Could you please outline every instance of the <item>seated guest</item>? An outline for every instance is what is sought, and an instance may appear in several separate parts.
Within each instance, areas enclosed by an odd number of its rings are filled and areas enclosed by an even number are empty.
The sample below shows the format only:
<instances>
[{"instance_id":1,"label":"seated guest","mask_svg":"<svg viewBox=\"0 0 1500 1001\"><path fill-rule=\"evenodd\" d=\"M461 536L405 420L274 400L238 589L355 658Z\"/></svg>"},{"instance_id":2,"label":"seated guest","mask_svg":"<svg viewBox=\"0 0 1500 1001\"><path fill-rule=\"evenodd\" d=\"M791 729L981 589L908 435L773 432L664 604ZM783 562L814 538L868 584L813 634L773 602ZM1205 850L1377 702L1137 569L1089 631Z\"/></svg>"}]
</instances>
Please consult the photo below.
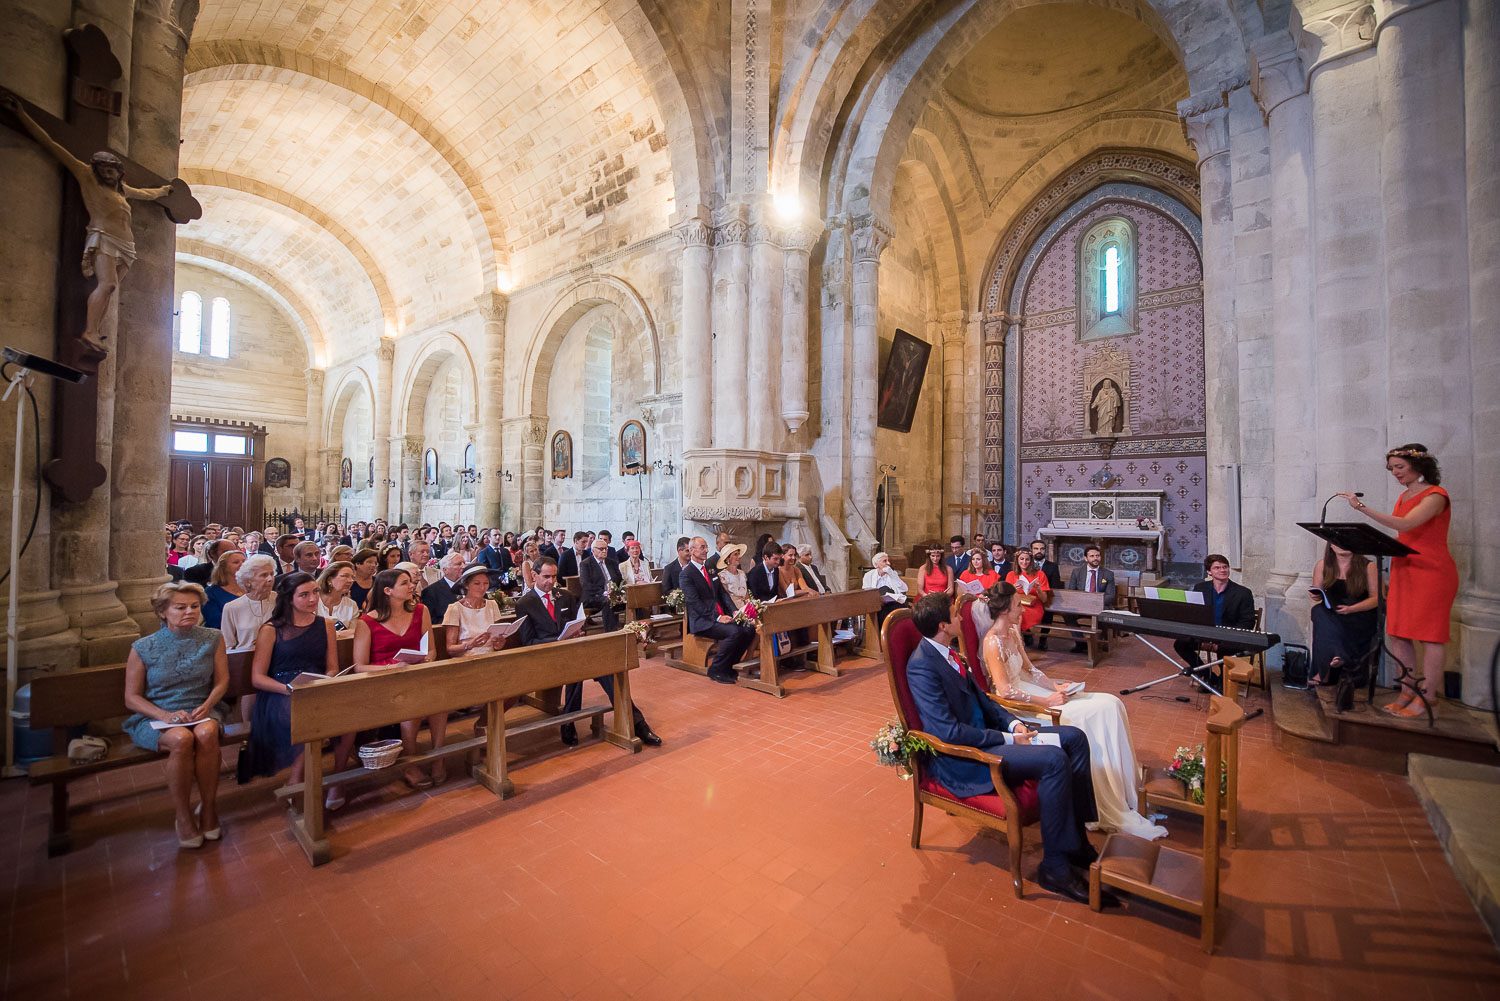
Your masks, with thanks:
<instances>
[{"instance_id":1,"label":"seated guest","mask_svg":"<svg viewBox=\"0 0 1500 1001\"><path fill-rule=\"evenodd\" d=\"M572 547L563 551L561 558L558 562L558 570L560 578L564 583L568 577L575 577L579 575L579 565L589 557L591 533L584 531L578 531L574 533Z\"/></svg>"},{"instance_id":2,"label":"seated guest","mask_svg":"<svg viewBox=\"0 0 1500 1001\"><path fill-rule=\"evenodd\" d=\"M349 593L354 580L354 566L346 561L336 561L330 563L317 578L319 601L318 611L320 615L333 621L336 634L352 632L360 610Z\"/></svg>"},{"instance_id":3,"label":"seated guest","mask_svg":"<svg viewBox=\"0 0 1500 1001\"><path fill-rule=\"evenodd\" d=\"M644 560L640 543L631 538L624 543L626 557L619 565L622 581L626 586L652 583L654 579L649 561Z\"/></svg>"},{"instance_id":4,"label":"seated guest","mask_svg":"<svg viewBox=\"0 0 1500 1001\"><path fill-rule=\"evenodd\" d=\"M608 584L620 582L620 570L609 558L610 546L602 534L593 542L590 555L580 557L579 572L579 582L583 608L590 614L600 612L605 632L612 632L619 628L619 621L613 603L608 596Z\"/></svg>"},{"instance_id":5,"label":"seated guest","mask_svg":"<svg viewBox=\"0 0 1500 1001\"><path fill-rule=\"evenodd\" d=\"M781 595L785 597L792 597L816 591L808 582L798 562L796 546L789 543L782 545L778 584Z\"/></svg>"},{"instance_id":6,"label":"seated guest","mask_svg":"<svg viewBox=\"0 0 1500 1001\"><path fill-rule=\"evenodd\" d=\"M260 532L252 530L244 535L241 540L241 549L248 555L256 553L260 551L263 537Z\"/></svg>"},{"instance_id":7,"label":"seated guest","mask_svg":"<svg viewBox=\"0 0 1500 1001\"><path fill-rule=\"evenodd\" d=\"M441 574L434 582L421 588L420 599L427 608L433 622L442 622L450 604L457 600L458 593L456 587L465 569L465 564L461 555L455 549L444 556L440 562Z\"/></svg>"},{"instance_id":8,"label":"seated guest","mask_svg":"<svg viewBox=\"0 0 1500 1001\"><path fill-rule=\"evenodd\" d=\"M705 565L711 574L719 570L720 566L718 562L720 553L732 542L731 534L726 531L719 531L716 536L710 555ZM757 551L754 558L759 559L759 552Z\"/></svg>"},{"instance_id":9,"label":"seated guest","mask_svg":"<svg viewBox=\"0 0 1500 1001\"><path fill-rule=\"evenodd\" d=\"M927 557L919 572L919 596L930 594L943 594L951 599L955 592L955 576L952 568L943 562L943 554L941 548L934 545L927 550Z\"/></svg>"},{"instance_id":10,"label":"seated guest","mask_svg":"<svg viewBox=\"0 0 1500 1001\"><path fill-rule=\"evenodd\" d=\"M449 657L492 651L492 639L487 630L500 619L501 611L497 603L488 597L489 571L487 565L476 563L463 569L456 586L459 597L448 605L441 622L446 631L446 649Z\"/></svg>"},{"instance_id":11,"label":"seated guest","mask_svg":"<svg viewBox=\"0 0 1500 1001\"><path fill-rule=\"evenodd\" d=\"M1075 567L1069 575L1068 590L1103 594L1104 609L1109 610L1115 607L1116 583L1112 571L1102 567L1102 553L1099 547L1091 545L1086 548L1084 565ZM1074 653L1087 652L1087 644L1079 639L1072 648ZM1063 619L1070 626L1078 624L1079 616L1064 614Z\"/></svg>"},{"instance_id":12,"label":"seated guest","mask_svg":"<svg viewBox=\"0 0 1500 1001\"><path fill-rule=\"evenodd\" d=\"M355 580L350 589L350 596L362 610L368 607L368 596L373 585L373 581L379 567L380 555L378 550L363 548L356 551L351 561L355 571Z\"/></svg>"},{"instance_id":13,"label":"seated guest","mask_svg":"<svg viewBox=\"0 0 1500 1001\"><path fill-rule=\"evenodd\" d=\"M1375 565L1364 556L1327 543L1323 556L1313 570L1314 585L1325 593L1326 603L1313 594L1312 619L1312 661L1309 682L1315 685L1334 684L1343 666L1361 660L1371 649L1375 639L1378 577Z\"/></svg>"},{"instance_id":14,"label":"seated guest","mask_svg":"<svg viewBox=\"0 0 1500 1001\"><path fill-rule=\"evenodd\" d=\"M191 556L191 544L193 537L189 531L184 530L176 532L172 537L171 544L166 556L167 566L179 566L182 558Z\"/></svg>"},{"instance_id":15,"label":"seated guest","mask_svg":"<svg viewBox=\"0 0 1500 1001\"><path fill-rule=\"evenodd\" d=\"M289 573L299 572L315 578L321 568L322 560L322 555L317 543L310 541L305 541L297 544L293 550L293 568L277 576L283 576Z\"/></svg>"},{"instance_id":16,"label":"seated guest","mask_svg":"<svg viewBox=\"0 0 1500 1001\"><path fill-rule=\"evenodd\" d=\"M329 546L327 557L327 563L340 562L346 562L350 563L352 569L353 559L355 554L353 549L346 545L338 544Z\"/></svg>"},{"instance_id":17,"label":"seated guest","mask_svg":"<svg viewBox=\"0 0 1500 1001\"><path fill-rule=\"evenodd\" d=\"M798 548L798 560L814 589L821 593L828 593L832 591L831 586L820 569L813 561L813 547L809 544L803 543Z\"/></svg>"},{"instance_id":18,"label":"seated guest","mask_svg":"<svg viewBox=\"0 0 1500 1001\"><path fill-rule=\"evenodd\" d=\"M953 535L949 541L949 553L943 557L944 563L952 572L955 579L967 568L969 554L965 546L966 539L961 535Z\"/></svg>"},{"instance_id":19,"label":"seated guest","mask_svg":"<svg viewBox=\"0 0 1500 1001\"><path fill-rule=\"evenodd\" d=\"M759 554L760 561L746 573L747 585L750 596L758 601L768 601L773 600L782 594L779 584L782 554L780 546L775 541L767 541Z\"/></svg>"},{"instance_id":20,"label":"seated guest","mask_svg":"<svg viewBox=\"0 0 1500 1001\"><path fill-rule=\"evenodd\" d=\"M899 574L891 567L888 553L876 553L872 560L873 568L865 573L862 582L862 588L879 590L883 594L882 605L877 614L877 622L881 625L890 613L898 608L906 606L908 601L908 587Z\"/></svg>"},{"instance_id":21,"label":"seated guest","mask_svg":"<svg viewBox=\"0 0 1500 1001\"><path fill-rule=\"evenodd\" d=\"M926 731L944 742L1002 756L1005 780L1019 782L1035 779L1040 802L1043 856L1036 880L1042 888L1085 904L1090 899L1086 869L1098 857L1086 839L1085 825L1097 820L1088 741L1082 730L1068 726L1030 728L979 691L960 656L950 648L959 630L951 620L950 603L943 595L929 595L917 601L912 620L923 640L907 661L907 683ZM957 798L995 793L991 772L986 765L936 753L929 758L933 777ZM1058 734L1060 747L1035 742L1038 732ZM1112 906L1118 903L1107 892L1103 900Z\"/></svg>"},{"instance_id":22,"label":"seated guest","mask_svg":"<svg viewBox=\"0 0 1500 1001\"><path fill-rule=\"evenodd\" d=\"M182 582L198 584L201 588L208 584L213 572L213 565L227 552L234 548L226 539L205 543L204 560L182 571Z\"/></svg>"},{"instance_id":23,"label":"seated guest","mask_svg":"<svg viewBox=\"0 0 1500 1001\"><path fill-rule=\"evenodd\" d=\"M1016 599L1022 607L1020 629L1024 635L1034 626L1041 622L1046 602L1050 596L1050 584L1044 573L1033 565L1031 552L1026 549L1017 549L1015 553L1015 568L1006 576L1006 581L1019 592ZM1028 634L1024 642L1029 645L1031 640Z\"/></svg>"},{"instance_id":24,"label":"seated guest","mask_svg":"<svg viewBox=\"0 0 1500 1001\"><path fill-rule=\"evenodd\" d=\"M247 558L243 552L229 547L227 543L223 545L222 554L215 563L211 564L211 574L207 581L206 596L202 614L205 626L216 629L221 628L223 607L245 593L236 578L239 570Z\"/></svg>"},{"instance_id":25,"label":"seated guest","mask_svg":"<svg viewBox=\"0 0 1500 1001\"><path fill-rule=\"evenodd\" d=\"M244 593L223 606L220 629L229 652L253 648L260 628L269 618L274 607L273 587L275 559L261 554L246 558L236 574L236 581Z\"/></svg>"},{"instance_id":26,"label":"seated guest","mask_svg":"<svg viewBox=\"0 0 1500 1001\"><path fill-rule=\"evenodd\" d=\"M528 646L555 641L565 626L577 616L577 605L571 594L558 586L557 565L546 557L540 559L536 572L536 586L517 601L515 609L522 622L520 633L522 644ZM661 740L650 728L638 705L632 703L633 733L646 744L659 747ZM582 683L570 683L565 688L563 712L572 712L581 709ZM569 747L577 744L576 728L570 723L561 726L561 739ZM595 679L614 705L613 675L606 675Z\"/></svg>"},{"instance_id":27,"label":"seated guest","mask_svg":"<svg viewBox=\"0 0 1500 1001\"><path fill-rule=\"evenodd\" d=\"M219 632L200 624L203 589L193 584L166 583L155 589L151 606L163 625L155 632L134 642L126 663L124 703L132 712L122 727L135 745L149 751L166 750L168 787L175 810L176 832L180 848L198 848L206 840L217 840L222 836L215 802L221 763L219 745L223 709L220 703L228 689L229 677L225 644ZM193 784L197 785L200 803L195 812L190 804ZM162 730L151 727L152 721L175 724Z\"/></svg>"},{"instance_id":28,"label":"seated guest","mask_svg":"<svg viewBox=\"0 0 1500 1001\"><path fill-rule=\"evenodd\" d=\"M492 534L476 554L475 562L482 564L489 571L491 587L499 587L501 576L515 566L510 548L503 541L497 545ZM506 538L510 537L512 533L506 533Z\"/></svg>"},{"instance_id":29,"label":"seated guest","mask_svg":"<svg viewBox=\"0 0 1500 1001\"><path fill-rule=\"evenodd\" d=\"M991 566L993 567L999 581L1004 581L1013 567L1011 563L1010 548L998 540L990 544L989 553Z\"/></svg>"},{"instance_id":30,"label":"seated guest","mask_svg":"<svg viewBox=\"0 0 1500 1001\"><path fill-rule=\"evenodd\" d=\"M431 545L423 539L415 539L409 544L407 562L418 568L415 577L419 589L436 582L442 575L440 568L431 557Z\"/></svg>"},{"instance_id":31,"label":"seated guest","mask_svg":"<svg viewBox=\"0 0 1500 1001\"><path fill-rule=\"evenodd\" d=\"M415 585L410 574L400 570L385 570L376 575L370 596L370 610L357 619L353 644L354 671L364 673L399 664L395 656L403 649L416 650L432 626L427 608L416 600ZM416 765L409 765L402 775L413 788L420 789L443 783L447 775L443 760L433 762L429 775ZM440 712L426 717L435 750L445 743L447 712ZM401 721L401 737L407 756L415 752L417 734L423 719ZM428 643L425 660L429 662L436 658L434 646Z\"/></svg>"},{"instance_id":32,"label":"seated guest","mask_svg":"<svg viewBox=\"0 0 1500 1001\"><path fill-rule=\"evenodd\" d=\"M1047 581L1049 592L1044 605L1050 602L1050 592L1060 589L1062 585L1060 569L1055 561L1048 559L1046 543L1041 540L1034 540L1030 546L1033 567L1044 575ZM1042 631L1036 647L1044 652L1047 648L1048 636L1047 631ZM1042 625L1050 624L1054 617L1053 613L1044 608L1041 619Z\"/></svg>"},{"instance_id":33,"label":"seated guest","mask_svg":"<svg viewBox=\"0 0 1500 1001\"><path fill-rule=\"evenodd\" d=\"M319 614L319 583L310 575L299 571L281 576L276 585L276 604L269 620L260 628L251 670L253 686L259 691L252 710L249 749L252 776L271 776L290 766L288 784L302 783L304 776L303 746L290 743L290 682L303 672L335 676L339 671L337 644L333 620ZM334 772L346 770L356 735L351 733L336 740ZM325 803L329 809L338 809L345 802L339 787L329 787Z\"/></svg>"},{"instance_id":34,"label":"seated guest","mask_svg":"<svg viewBox=\"0 0 1500 1001\"><path fill-rule=\"evenodd\" d=\"M1226 556L1211 553L1203 563L1210 579L1196 585L1193 590L1204 596L1206 602L1213 610L1215 625L1248 630L1254 629L1255 614L1253 594L1249 588L1230 580L1230 566ZM1242 648L1211 643L1200 644L1188 639L1179 639L1174 642L1174 649L1188 666L1197 667L1200 663L1199 651L1209 652L1211 658L1217 658L1241 652Z\"/></svg>"},{"instance_id":35,"label":"seated guest","mask_svg":"<svg viewBox=\"0 0 1500 1001\"><path fill-rule=\"evenodd\" d=\"M707 672L710 679L723 684L737 684L738 677L735 666L757 634L752 627L736 625L733 620L734 602L719 579L709 573L704 564L708 554L707 541L702 536L691 539L687 553L689 562L679 571L678 584L684 594L686 628L692 635L717 640L714 659Z\"/></svg>"},{"instance_id":36,"label":"seated guest","mask_svg":"<svg viewBox=\"0 0 1500 1001\"><path fill-rule=\"evenodd\" d=\"M607 559L617 564L625 558L624 549L616 550L613 546L613 540L612 533L606 529L599 532L596 540L591 540L591 548L592 550L594 541L601 540L605 543L607 551Z\"/></svg>"},{"instance_id":37,"label":"seated guest","mask_svg":"<svg viewBox=\"0 0 1500 1001\"><path fill-rule=\"evenodd\" d=\"M988 552L976 550L971 552L966 568L960 575L959 580L966 583L978 582L985 590L1000 582L1001 578L990 560Z\"/></svg>"},{"instance_id":38,"label":"seated guest","mask_svg":"<svg viewBox=\"0 0 1500 1001\"><path fill-rule=\"evenodd\" d=\"M664 569L662 587L664 595L680 588L680 572L690 561L690 541L688 537L680 537L676 543L676 559L668 563Z\"/></svg>"},{"instance_id":39,"label":"seated guest","mask_svg":"<svg viewBox=\"0 0 1500 1001\"><path fill-rule=\"evenodd\" d=\"M539 528L536 539L540 555L547 558L557 561L561 555L557 546L553 540L553 534Z\"/></svg>"},{"instance_id":40,"label":"seated guest","mask_svg":"<svg viewBox=\"0 0 1500 1001\"><path fill-rule=\"evenodd\" d=\"M276 572L273 576L295 569L294 552L296 545L301 541L299 537L291 532L277 536L273 555L276 562Z\"/></svg>"},{"instance_id":41,"label":"seated guest","mask_svg":"<svg viewBox=\"0 0 1500 1001\"><path fill-rule=\"evenodd\" d=\"M620 545L617 550L617 562L622 563L628 558L630 545L634 542L638 544L636 536L634 532L628 530L622 532Z\"/></svg>"},{"instance_id":42,"label":"seated guest","mask_svg":"<svg viewBox=\"0 0 1500 1001\"><path fill-rule=\"evenodd\" d=\"M747 574L741 567L742 558L746 550L744 545L730 542L717 554L718 579L734 603L734 611L743 608L749 595Z\"/></svg>"},{"instance_id":43,"label":"seated guest","mask_svg":"<svg viewBox=\"0 0 1500 1001\"><path fill-rule=\"evenodd\" d=\"M382 549L380 558L379 569L384 570L394 569L397 564L405 560L405 555L399 545L389 544Z\"/></svg>"},{"instance_id":44,"label":"seated guest","mask_svg":"<svg viewBox=\"0 0 1500 1001\"><path fill-rule=\"evenodd\" d=\"M522 558L518 564L521 574L522 587L521 594L534 589L536 568L543 557L541 547L536 538L532 536L522 545Z\"/></svg>"}]
</instances>

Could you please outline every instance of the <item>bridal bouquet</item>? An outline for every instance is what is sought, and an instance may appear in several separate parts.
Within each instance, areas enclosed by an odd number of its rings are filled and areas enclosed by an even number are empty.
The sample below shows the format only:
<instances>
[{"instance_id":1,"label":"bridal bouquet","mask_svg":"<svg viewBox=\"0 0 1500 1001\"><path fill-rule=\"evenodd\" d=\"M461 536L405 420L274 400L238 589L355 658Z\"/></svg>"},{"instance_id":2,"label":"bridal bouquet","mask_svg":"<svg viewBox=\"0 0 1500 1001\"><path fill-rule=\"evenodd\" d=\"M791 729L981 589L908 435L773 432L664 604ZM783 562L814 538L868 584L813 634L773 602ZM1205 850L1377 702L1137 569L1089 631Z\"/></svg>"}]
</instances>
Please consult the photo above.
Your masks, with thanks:
<instances>
[{"instance_id":1,"label":"bridal bouquet","mask_svg":"<svg viewBox=\"0 0 1500 1001\"><path fill-rule=\"evenodd\" d=\"M685 607L685 599L683 593L680 589L674 589L663 596L662 603L675 614L681 614Z\"/></svg>"},{"instance_id":2,"label":"bridal bouquet","mask_svg":"<svg viewBox=\"0 0 1500 1001\"><path fill-rule=\"evenodd\" d=\"M745 603L733 616L734 624L759 628L760 620L760 611L766 603L753 598L747 598Z\"/></svg>"},{"instance_id":3,"label":"bridal bouquet","mask_svg":"<svg viewBox=\"0 0 1500 1001\"><path fill-rule=\"evenodd\" d=\"M1182 782L1189 797L1196 803L1201 804L1205 802L1204 782L1206 773L1205 748L1200 744L1194 749L1186 747L1177 748L1173 759L1167 769L1167 775ZM1220 794L1227 792L1227 769L1221 761L1220 784Z\"/></svg>"},{"instance_id":4,"label":"bridal bouquet","mask_svg":"<svg viewBox=\"0 0 1500 1001\"><path fill-rule=\"evenodd\" d=\"M912 774L912 769L910 760L913 755L931 751L931 747L925 740L914 736L898 721L891 721L881 727L870 744L882 766L901 768L903 779L909 780Z\"/></svg>"}]
</instances>

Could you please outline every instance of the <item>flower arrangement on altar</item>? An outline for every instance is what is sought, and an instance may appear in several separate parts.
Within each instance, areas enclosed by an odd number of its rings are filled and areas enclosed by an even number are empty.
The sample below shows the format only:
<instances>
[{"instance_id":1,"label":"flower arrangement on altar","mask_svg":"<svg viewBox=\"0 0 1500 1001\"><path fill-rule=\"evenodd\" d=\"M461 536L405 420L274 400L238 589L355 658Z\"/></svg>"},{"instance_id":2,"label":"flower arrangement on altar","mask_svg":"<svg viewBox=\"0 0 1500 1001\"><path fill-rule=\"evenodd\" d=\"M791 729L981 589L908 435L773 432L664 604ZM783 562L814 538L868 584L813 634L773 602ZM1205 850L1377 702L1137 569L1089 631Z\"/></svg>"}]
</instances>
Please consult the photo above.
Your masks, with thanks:
<instances>
[{"instance_id":1,"label":"flower arrangement on altar","mask_svg":"<svg viewBox=\"0 0 1500 1001\"><path fill-rule=\"evenodd\" d=\"M890 721L879 729L870 744L882 766L893 767L901 769L903 779L909 780L913 772L910 759L914 755L932 751L931 746L923 739L915 736L898 721Z\"/></svg>"},{"instance_id":2,"label":"flower arrangement on altar","mask_svg":"<svg viewBox=\"0 0 1500 1001\"><path fill-rule=\"evenodd\" d=\"M675 614L680 614L684 611L685 605L685 598L681 589L674 589L663 596L662 603Z\"/></svg>"},{"instance_id":3,"label":"flower arrangement on altar","mask_svg":"<svg viewBox=\"0 0 1500 1001\"><path fill-rule=\"evenodd\" d=\"M749 626L759 629L760 625L760 616L761 610L767 602L762 601L752 598L747 598L744 605L736 611L733 617L734 624Z\"/></svg>"},{"instance_id":4,"label":"flower arrangement on altar","mask_svg":"<svg viewBox=\"0 0 1500 1001\"><path fill-rule=\"evenodd\" d=\"M1205 748L1200 744L1194 749L1183 746L1178 747L1166 771L1167 775L1182 782L1189 797L1194 802L1202 805L1205 801L1205 790L1204 783L1206 771ZM1221 761L1220 780L1220 793L1227 793L1227 767Z\"/></svg>"}]
</instances>

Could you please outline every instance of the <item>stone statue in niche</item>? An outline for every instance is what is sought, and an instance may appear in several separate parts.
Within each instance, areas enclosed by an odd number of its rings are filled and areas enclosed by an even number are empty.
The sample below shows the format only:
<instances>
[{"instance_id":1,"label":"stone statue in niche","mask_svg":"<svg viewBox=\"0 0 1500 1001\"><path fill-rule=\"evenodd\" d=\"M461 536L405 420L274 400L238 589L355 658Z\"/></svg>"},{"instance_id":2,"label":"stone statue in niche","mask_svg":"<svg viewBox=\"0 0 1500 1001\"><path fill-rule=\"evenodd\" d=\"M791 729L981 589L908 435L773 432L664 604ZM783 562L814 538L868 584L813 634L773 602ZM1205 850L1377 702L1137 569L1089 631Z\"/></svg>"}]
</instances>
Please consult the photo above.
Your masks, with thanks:
<instances>
[{"instance_id":1,"label":"stone statue in niche","mask_svg":"<svg viewBox=\"0 0 1500 1001\"><path fill-rule=\"evenodd\" d=\"M1121 424L1122 399L1118 387L1112 379L1105 378L1095 388L1090 405L1091 421L1090 429L1095 436L1118 434Z\"/></svg>"},{"instance_id":2,"label":"stone statue in niche","mask_svg":"<svg viewBox=\"0 0 1500 1001\"><path fill-rule=\"evenodd\" d=\"M1130 412L1131 388L1129 356L1110 342L1105 342L1085 357L1082 384L1080 425L1092 438L1112 438L1131 435Z\"/></svg>"}]
</instances>

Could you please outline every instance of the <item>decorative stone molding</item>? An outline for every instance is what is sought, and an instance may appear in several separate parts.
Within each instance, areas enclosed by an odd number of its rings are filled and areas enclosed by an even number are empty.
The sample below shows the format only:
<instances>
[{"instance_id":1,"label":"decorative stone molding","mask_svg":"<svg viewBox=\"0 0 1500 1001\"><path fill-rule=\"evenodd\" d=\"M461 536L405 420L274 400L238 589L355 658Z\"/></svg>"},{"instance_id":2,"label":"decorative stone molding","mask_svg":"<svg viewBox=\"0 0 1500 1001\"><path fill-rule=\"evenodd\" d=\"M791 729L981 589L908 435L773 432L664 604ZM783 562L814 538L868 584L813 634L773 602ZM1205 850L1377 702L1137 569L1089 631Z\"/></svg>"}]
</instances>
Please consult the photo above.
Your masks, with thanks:
<instances>
[{"instance_id":1,"label":"decorative stone molding","mask_svg":"<svg viewBox=\"0 0 1500 1001\"><path fill-rule=\"evenodd\" d=\"M877 262L883 252L890 244L893 238L893 231L883 224L873 220L856 228L853 233L854 259L856 263L867 262Z\"/></svg>"},{"instance_id":2,"label":"decorative stone molding","mask_svg":"<svg viewBox=\"0 0 1500 1001\"><path fill-rule=\"evenodd\" d=\"M546 443L548 427L547 419L543 417L527 416L504 419L501 424L508 434L514 434L523 446L531 445L540 446Z\"/></svg>"},{"instance_id":3,"label":"decorative stone molding","mask_svg":"<svg viewBox=\"0 0 1500 1001\"><path fill-rule=\"evenodd\" d=\"M1368 0L1358 0L1331 10L1325 10L1316 17L1305 21L1295 6L1289 13L1289 30L1310 83L1316 72L1332 63L1369 48L1375 44L1377 29L1375 9Z\"/></svg>"},{"instance_id":4,"label":"decorative stone molding","mask_svg":"<svg viewBox=\"0 0 1500 1001\"><path fill-rule=\"evenodd\" d=\"M673 228L673 231L684 247L711 247L715 240L715 229L711 224L701 219L694 218Z\"/></svg>"},{"instance_id":5,"label":"decorative stone molding","mask_svg":"<svg viewBox=\"0 0 1500 1001\"><path fill-rule=\"evenodd\" d=\"M730 218L715 229L715 245L720 246L749 243L751 229L750 225L746 220L738 218Z\"/></svg>"},{"instance_id":6,"label":"decorative stone molding","mask_svg":"<svg viewBox=\"0 0 1500 1001\"><path fill-rule=\"evenodd\" d=\"M801 489L810 469L811 456L801 453L782 453L734 449L699 449L683 453L684 518L704 522L740 521L758 522L800 517L802 512Z\"/></svg>"},{"instance_id":7,"label":"decorative stone molding","mask_svg":"<svg viewBox=\"0 0 1500 1001\"><path fill-rule=\"evenodd\" d=\"M394 360L395 352L395 339L387 337L381 337L375 349L375 355L378 360L382 362L390 362Z\"/></svg>"},{"instance_id":8,"label":"decorative stone molding","mask_svg":"<svg viewBox=\"0 0 1500 1001\"><path fill-rule=\"evenodd\" d=\"M1283 103L1307 92L1308 81L1300 53L1290 32L1277 32L1257 40L1249 48L1247 54L1250 73L1250 89L1262 111L1264 119L1268 125L1274 110Z\"/></svg>"},{"instance_id":9,"label":"decorative stone molding","mask_svg":"<svg viewBox=\"0 0 1500 1001\"><path fill-rule=\"evenodd\" d=\"M781 245L786 251L808 254L822 236L823 227L794 226L781 231Z\"/></svg>"},{"instance_id":10,"label":"decorative stone molding","mask_svg":"<svg viewBox=\"0 0 1500 1001\"><path fill-rule=\"evenodd\" d=\"M771 223L762 220L752 224L749 229L748 242L752 244L769 244L778 247L784 246L785 234L780 228Z\"/></svg>"},{"instance_id":11,"label":"decorative stone molding","mask_svg":"<svg viewBox=\"0 0 1500 1001\"><path fill-rule=\"evenodd\" d=\"M418 460L422 457L424 438L420 435L407 435L402 440L404 457L409 460Z\"/></svg>"},{"instance_id":12,"label":"decorative stone molding","mask_svg":"<svg viewBox=\"0 0 1500 1001\"><path fill-rule=\"evenodd\" d=\"M504 323L508 313L509 296L499 291L489 291L475 297L475 306L481 317L488 323Z\"/></svg>"}]
</instances>

